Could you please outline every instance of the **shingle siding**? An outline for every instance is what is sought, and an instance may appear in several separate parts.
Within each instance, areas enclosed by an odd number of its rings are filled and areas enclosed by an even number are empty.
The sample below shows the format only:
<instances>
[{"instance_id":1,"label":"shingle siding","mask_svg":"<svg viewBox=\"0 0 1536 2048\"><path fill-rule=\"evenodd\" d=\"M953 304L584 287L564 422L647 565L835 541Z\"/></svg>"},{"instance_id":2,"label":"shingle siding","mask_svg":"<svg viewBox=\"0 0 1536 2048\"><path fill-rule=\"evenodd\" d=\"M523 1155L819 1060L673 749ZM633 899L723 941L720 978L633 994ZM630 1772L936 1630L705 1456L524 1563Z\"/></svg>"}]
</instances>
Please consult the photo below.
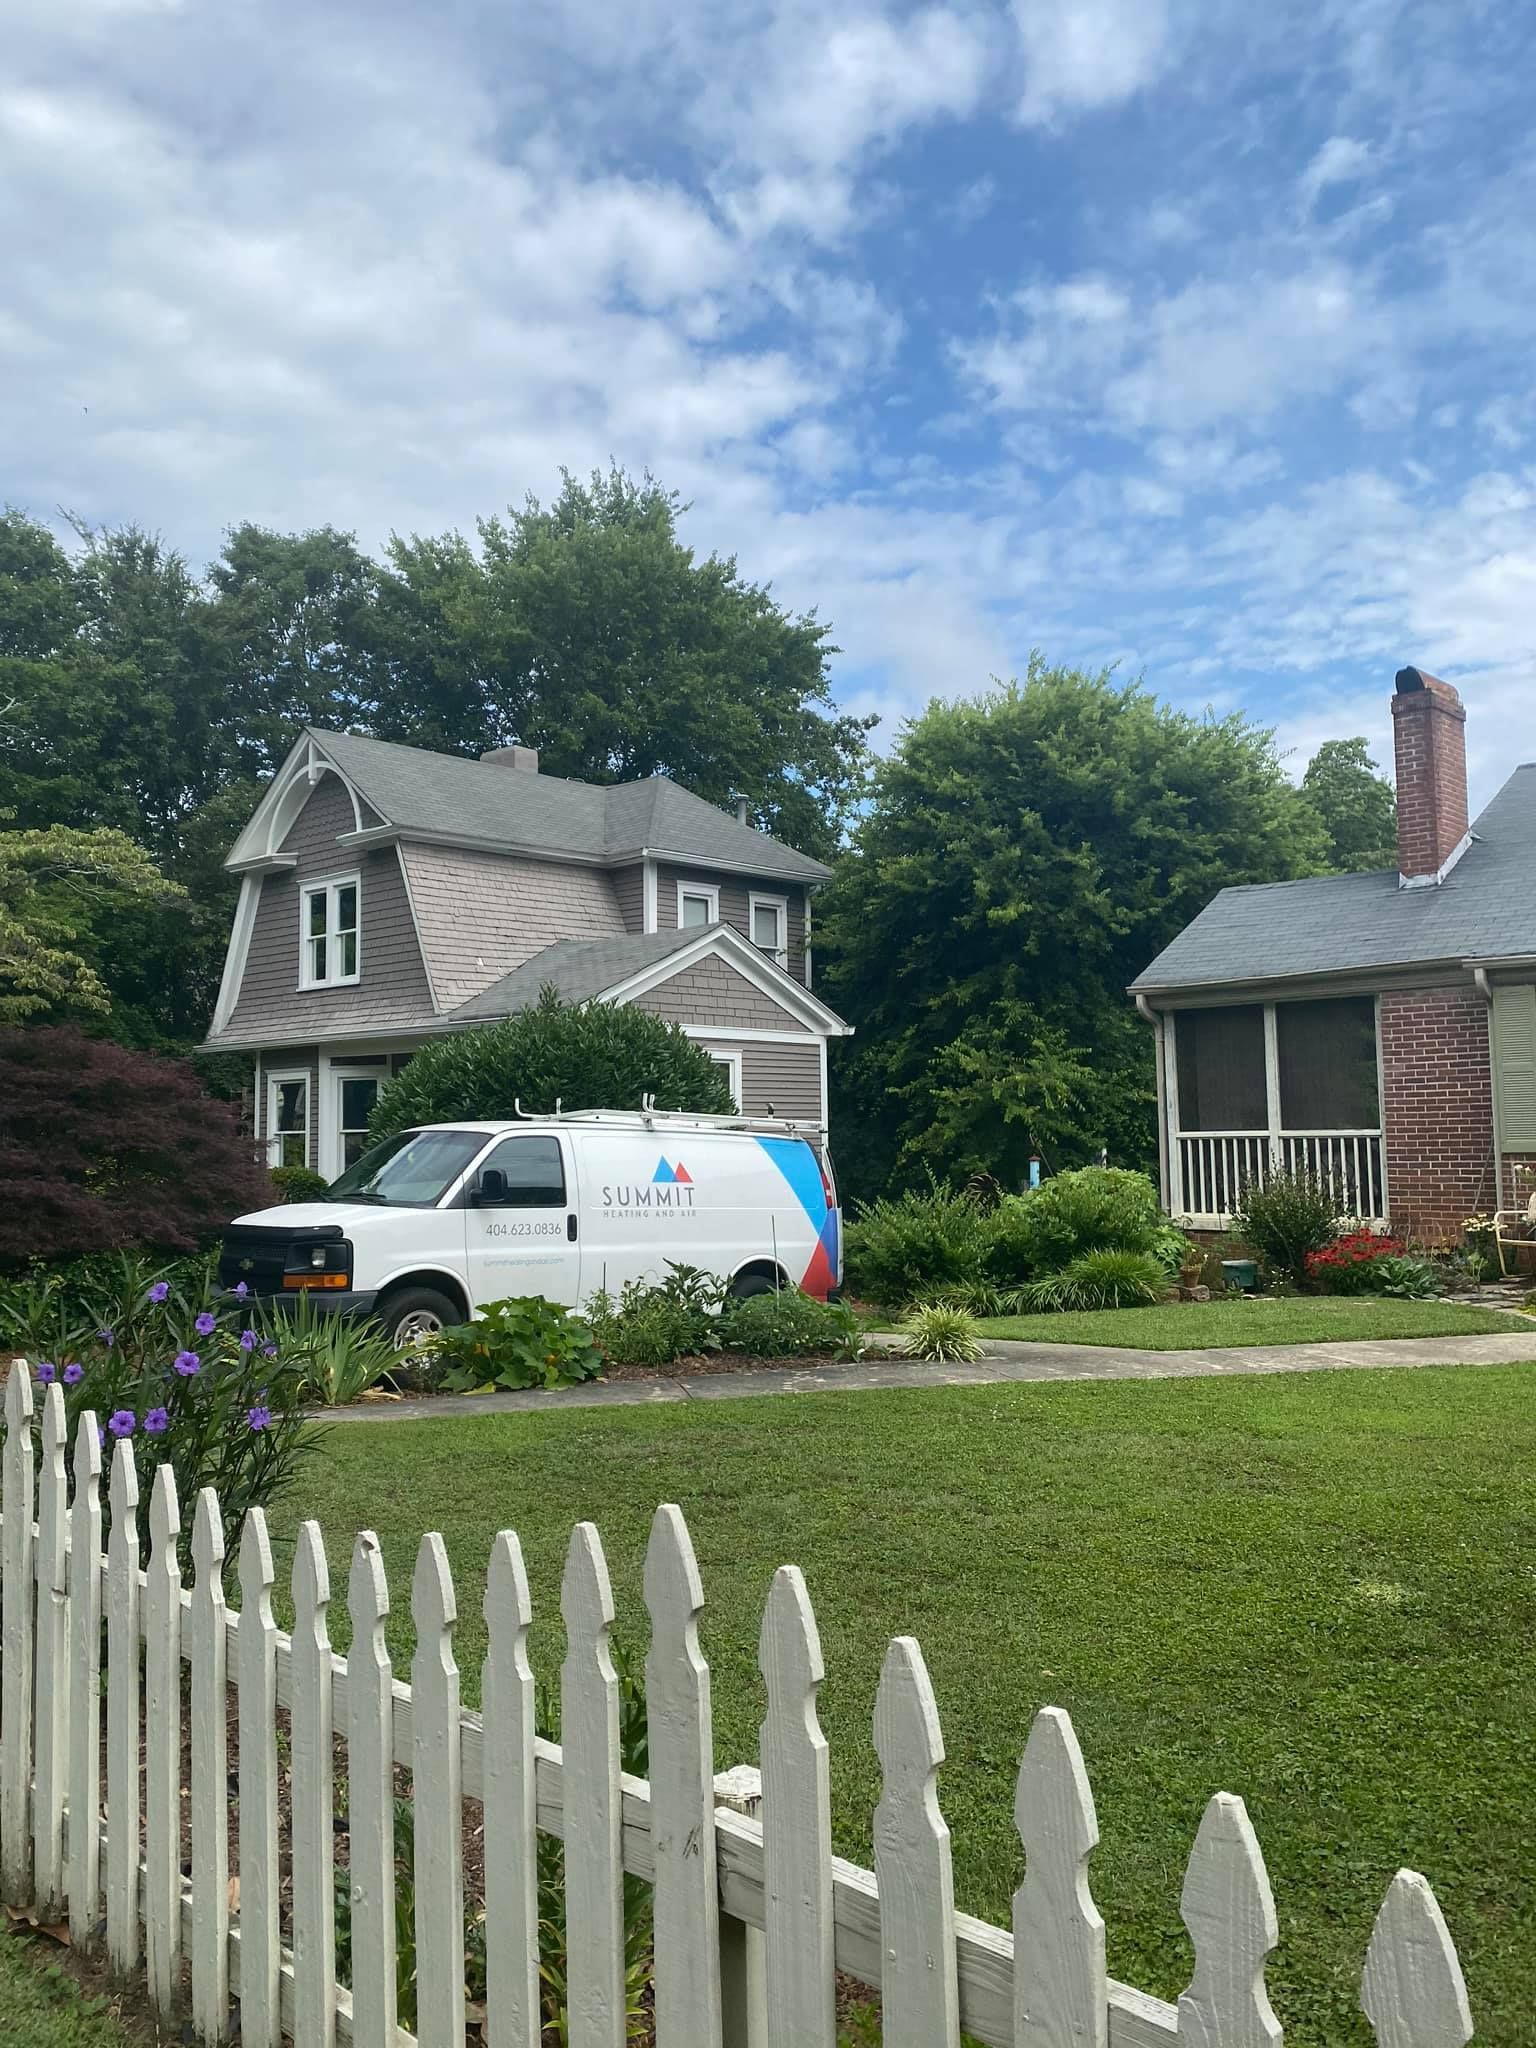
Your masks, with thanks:
<instances>
[{"instance_id":1,"label":"shingle siding","mask_svg":"<svg viewBox=\"0 0 1536 2048\"><path fill-rule=\"evenodd\" d=\"M432 1006L396 848L388 847L361 854L337 845L337 834L355 829L351 802L340 779L327 773L317 785L289 831L282 851L298 856L294 870L263 875L240 992L219 1042L255 1042L298 1034L315 1038L431 1020ZM326 875L360 875L360 980L354 984L311 990L300 990L300 892L304 883Z\"/></svg>"},{"instance_id":2,"label":"shingle siding","mask_svg":"<svg viewBox=\"0 0 1536 2048\"><path fill-rule=\"evenodd\" d=\"M423 843L402 843L401 853L439 1007L446 1011L473 997L556 941L605 939L625 935L626 925L611 875L600 869Z\"/></svg>"},{"instance_id":3,"label":"shingle siding","mask_svg":"<svg viewBox=\"0 0 1536 2048\"><path fill-rule=\"evenodd\" d=\"M802 1028L797 1019L721 958L710 956L683 970L636 998L635 1005L685 1026L795 1031Z\"/></svg>"},{"instance_id":4,"label":"shingle siding","mask_svg":"<svg viewBox=\"0 0 1536 2048\"><path fill-rule=\"evenodd\" d=\"M750 897L755 894L784 900L787 905L787 970L797 981L805 981L805 890L801 886L772 879L754 880L746 877L672 865L658 866L657 928L672 929L678 927L679 883L690 883L718 889L720 919L750 940Z\"/></svg>"},{"instance_id":5,"label":"shingle siding","mask_svg":"<svg viewBox=\"0 0 1536 2048\"><path fill-rule=\"evenodd\" d=\"M642 934L644 930L644 867L641 862L612 871L611 879L614 893L626 931L632 934Z\"/></svg>"}]
</instances>

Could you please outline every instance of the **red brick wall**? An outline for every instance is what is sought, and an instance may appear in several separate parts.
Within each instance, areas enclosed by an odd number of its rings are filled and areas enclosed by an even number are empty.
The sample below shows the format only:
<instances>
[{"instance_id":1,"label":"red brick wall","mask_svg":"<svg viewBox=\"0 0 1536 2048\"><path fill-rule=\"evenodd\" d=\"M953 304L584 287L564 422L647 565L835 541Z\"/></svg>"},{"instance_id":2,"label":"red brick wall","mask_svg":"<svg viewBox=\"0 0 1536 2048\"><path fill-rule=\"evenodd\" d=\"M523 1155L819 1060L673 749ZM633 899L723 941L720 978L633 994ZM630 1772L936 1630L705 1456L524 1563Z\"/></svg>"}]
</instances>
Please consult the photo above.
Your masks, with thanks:
<instances>
[{"instance_id":1,"label":"red brick wall","mask_svg":"<svg viewBox=\"0 0 1536 2048\"><path fill-rule=\"evenodd\" d=\"M1496 1206L1497 1185L1493 1161L1491 1069L1487 1005L1471 987L1385 994L1380 1001L1386 1162L1391 1222L1400 1233L1431 1242L1459 1239L1461 1223L1474 1212Z\"/></svg>"}]
</instances>

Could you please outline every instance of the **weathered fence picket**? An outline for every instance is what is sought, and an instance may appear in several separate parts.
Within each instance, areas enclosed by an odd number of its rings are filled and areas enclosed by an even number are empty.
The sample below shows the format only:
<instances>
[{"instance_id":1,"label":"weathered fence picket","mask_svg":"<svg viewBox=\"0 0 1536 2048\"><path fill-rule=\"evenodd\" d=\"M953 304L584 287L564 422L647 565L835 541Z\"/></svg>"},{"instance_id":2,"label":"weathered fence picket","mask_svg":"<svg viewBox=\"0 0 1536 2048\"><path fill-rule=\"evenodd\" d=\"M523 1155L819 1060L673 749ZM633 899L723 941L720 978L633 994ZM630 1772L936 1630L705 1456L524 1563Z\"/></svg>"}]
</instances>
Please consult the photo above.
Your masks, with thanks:
<instances>
[{"instance_id":1,"label":"weathered fence picket","mask_svg":"<svg viewBox=\"0 0 1536 2048\"><path fill-rule=\"evenodd\" d=\"M482 1673L482 1759L487 1941L487 2048L539 2048L541 2032L539 1981L539 1906L537 1882L537 1797L535 1747L535 1683L526 1648L532 1608L520 1545L514 1532L501 1531L492 1546L484 1600L488 1647Z\"/></svg>"},{"instance_id":2,"label":"weathered fence picket","mask_svg":"<svg viewBox=\"0 0 1536 2048\"><path fill-rule=\"evenodd\" d=\"M1098 1828L1086 1772L1069 1717L1061 1709L1045 1708L1037 1714L1028 1738L1018 1778L1014 1820L1027 1858L1024 1878L1013 1900L1014 1970L1014 2026L1017 2048L1106 2048L1109 2034L1104 1924L1088 1889L1088 1860L1098 1841Z\"/></svg>"},{"instance_id":3,"label":"weathered fence picket","mask_svg":"<svg viewBox=\"0 0 1536 2048\"><path fill-rule=\"evenodd\" d=\"M390 1600L377 1537L358 1537L348 1585L353 1640L345 1663L330 1650L326 1554L317 1524L302 1524L294 1550L292 1637L275 1628L271 1545L261 1512L248 1515L239 1548L240 1611L226 1610L221 1507L206 1489L195 1503L192 1587L181 1589L178 1502L169 1466L156 1471L144 1572L133 1444L115 1443L106 1559L102 1559L101 1445L94 1416L79 1419L66 1501L60 1390L48 1389L39 1474L28 1369L14 1365L5 1391L0 1548L0 1885L9 1904L67 1909L76 1942L91 1943L104 1888L108 1958L171 2011L190 1958L192 2029L207 2043L228 2039L236 1971L242 2046L412 2048L397 2024L394 1771L412 1771L417 2009L420 2048L465 2048L463 1798L485 1802L486 2048L539 2048L538 1830L564 1837L570 2048L622 2048L626 2035L623 1873L653 1884L657 2048L834 2048L834 1968L878 1988L889 2048L956 2048L962 2031L991 2048L1280 2048L1263 1975L1278 1929L1264 1864L1241 1799L1213 1797L1192 1846L1180 1907L1196 1951L1192 1979L1177 2008L1106 1978L1105 1931L1087 1882L1098 1831L1086 1770L1066 1713L1047 1707L1034 1720L1018 1774L1015 1820L1025 1860L1010 1935L956 1912L938 1778L943 1752L938 1710L916 1642L891 1644L876 1697L875 1740L883 1774L872 1874L831 1856L828 1747L816 1714L823 1664L814 1616L798 1570L777 1573L762 1615L761 1817L715 1807L709 1674L698 1636L705 1591L680 1511L659 1509L646 1555L648 1784L621 1775L613 1596L596 1528L574 1530L563 1576L562 1746L535 1740L528 1585L516 1536L497 1536L486 1576L483 1717L460 1709L455 1590L441 1538L423 1539L411 1587L416 1646L409 1689L396 1683L384 1639ZM1386 1895L1368 1944L1360 1998L1379 2048L1467 2048L1473 2024L1456 1951L1428 1883L1402 1870ZM332 1744L347 1740L351 1989L336 1986ZM227 1883L227 1684L238 1692L240 1881ZM279 1819L285 1799L292 1846L293 1946L280 1945ZM190 1889L183 1879L182 1669L191 1683ZM742 1929L763 1942L762 2006L736 1953ZM292 1779L279 1773L279 1702L291 1716ZM101 1802L102 1617L106 1615L106 1798Z\"/></svg>"},{"instance_id":4,"label":"weathered fence picket","mask_svg":"<svg viewBox=\"0 0 1536 2048\"><path fill-rule=\"evenodd\" d=\"M241 1598L236 1637L238 1708L240 1998L242 2048L278 2048L280 2037L280 1979L276 1659L277 1633L271 1604L274 1570L264 1512L252 1509L241 1534L239 1569Z\"/></svg>"},{"instance_id":5,"label":"weathered fence picket","mask_svg":"<svg viewBox=\"0 0 1536 2048\"><path fill-rule=\"evenodd\" d=\"M819 1638L802 1575L796 1567L784 1566L772 1582L761 1628L759 1661L768 1699L761 1732L768 2037L770 2048L835 2048L835 1995L829 1751L817 1717L815 1696L825 1674Z\"/></svg>"},{"instance_id":6,"label":"weathered fence picket","mask_svg":"<svg viewBox=\"0 0 1536 2048\"><path fill-rule=\"evenodd\" d=\"M958 1983L950 1835L939 1806L937 1780L944 1753L937 1708L919 1646L912 1638L897 1638L889 1646L879 1686L875 1712L875 1743L882 1767L883 1789L873 1822L875 1870L879 1891L883 1967L881 1990L884 2048L959 2048Z\"/></svg>"},{"instance_id":7,"label":"weathered fence picket","mask_svg":"<svg viewBox=\"0 0 1536 2048\"><path fill-rule=\"evenodd\" d=\"M384 1634L390 1599L379 1540L371 1530L357 1536L349 1582L349 1609L353 1636L347 1664L349 1885L353 2040L367 2048L393 2043L397 2011L397 1969L393 1762L393 1674Z\"/></svg>"},{"instance_id":8,"label":"weathered fence picket","mask_svg":"<svg viewBox=\"0 0 1536 2048\"><path fill-rule=\"evenodd\" d=\"M34 1908L48 1921L59 1919L65 1895L64 1820L67 1789L69 1707L68 1486L65 1457L67 1429L62 1389L56 1380L45 1388L37 1504L38 1528L35 1634L34 1889Z\"/></svg>"},{"instance_id":9,"label":"weathered fence picket","mask_svg":"<svg viewBox=\"0 0 1536 2048\"><path fill-rule=\"evenodd\" d=\"M88 1410L81 1413L74 1450L74 1493L70 1512L69 1611L70 1639L70 1748L68 1806L73 1823L70 1828L67 1879L71 1940L82 1951L96 1941L101 1884L101 1683L102 1579L100 1565L103 1524L100 1487L102 1456L95 1413Z\"/></svg>"},{"instance_id":10,"label":"weathered fence picket","mask_svg":"<svg viewBox=\"0 0 1536 2048\"><path fill-rule=\"evenodd\" d=\"M412 1614L418 1642L412 1668L413 1727L412 1758L414 1820L417 1975L417 2029L422 2048L461 2048L465 2027L464 1900L462 1845L462 1772L459 1673L451 1640L458 1613L446 1548L440 1535L428 1534L420 1544L412 1585Z\"/></svg>"},{"instance_id":11,"label":"weathered fence picket","mask_svg":"<svg viewBox=\"0 0 1536 2048\"><path fill-rule=\"evenodd\" d=\"M333 1722L333 1671L327 1621L330 1592L328 1568L319 1524L308 1520L300 1526L292 1573L293 1628L292 1643L292 1872L295 2038L310 2048L329 2048L335 2036Z\"/></svg>"},{"instance_id":12,"label":"weathered fence picket","mask_svg":"<svg viewBox=\"0 0 1536 2048\"><path fill-rule=\"evenodd\" d=\"M644 1597L652 1625L645 1675L654 1870L655 2010L658 2048L721 2048L718 1897L713 1821L714 1795L713 1735L709 1673L699 1647L698 1622L704 1594L692 1545L680 1509L667 1505L656 1511L645 1560Z\"/></svg>"},{"instance_id":13,"label":"weathered fence picket","mask_svg":"<svg viewBox=\"0 0 1536 2048\"><path fill-rule=\"evenodd\" d=\"M3 1614L0 1624L0 1816L0 1894L7 1905L25 1906L32 1894L31 1806L33 1757L32 1729L34 1676L35 1492L31 1381L24 1363L13 1367L5 1389L6 1442L0 1472L0 1497L3 1501Z\"/></svg>"},{"instance_id":14,"label":"weathered fence picket","mask_svg":"<svg viewBox=\"0 0 1536 2048\"><path fill-rule=\"evenodd\" d=\"M181 1952L181 1878L182 1856L181 1779L181 1576L178 1553L181 1520L172 1468L167 1462L156 1469L150 1501L150 1558L144 1598L145 1668L145 1943L149 1993L160 2012L170 2014L178 1998Z\"/></svg>"},{"instance_id":15,"label":"weathered fence picket","mask_svg":"<svg viewBox=\"0 0 1536 2048\"><path fill-rule=\"evenodd\" d=\"M616 1615L606 1563L596 1527L585 1522L573 1530L563 1577L561 1607L568 1638L561 1676L562 1787L564 1818L570 2048L625 2048L625 2015L618 1686L610 1651L610 1631Z\"/></svg>"},{"instance_id":16,"label":"weathered fence picket","mask_svg":"<svg viewBox=\"0 0 1536 2048\"><path fill-rule=\"evenodd\" d=\"M195 1508L192 1547L196 1578L188 1617L191 1653L191 1829L192 1901L191 2011L194 2030L203 2041L216 2042L225 2032L229 2006L227 1674L228 1636L223 1581L225 1549L221 1512L213 1489L202 1488Z\"/></svg>"},{"instance_id":17,"label":"weathered fence picket","mask_svg":"<svg viewBox=\"0 0 1536 2048\"><path fill-rule=\"evenodd\" d=\"M133 1447L126 1438L117 1440L112 1463L109 1492L111 1520L108 1565L107 1786L108 1828L106 1847L106 1941L110 1961L125 1977L135 1969L140 1955L139 1878L141 1791L140 1633L141 1629L139 1506L140 1498Z\"/></svg>"}]
</instances>

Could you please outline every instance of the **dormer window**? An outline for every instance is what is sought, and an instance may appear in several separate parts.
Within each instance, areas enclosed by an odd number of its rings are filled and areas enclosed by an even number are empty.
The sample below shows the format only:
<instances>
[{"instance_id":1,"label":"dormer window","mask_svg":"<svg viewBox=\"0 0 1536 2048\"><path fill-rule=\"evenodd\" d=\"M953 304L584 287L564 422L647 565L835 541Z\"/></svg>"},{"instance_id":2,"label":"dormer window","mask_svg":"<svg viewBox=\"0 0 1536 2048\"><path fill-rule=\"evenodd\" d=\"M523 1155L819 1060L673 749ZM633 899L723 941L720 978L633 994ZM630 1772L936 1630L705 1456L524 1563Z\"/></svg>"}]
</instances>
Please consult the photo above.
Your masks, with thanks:
<instances>
[{"instance_id":1,"label":"dormer window","mask_svg":"<svg viewBox=\"0 0 1536 2048\"><path fill-rule=\"evenodd\" d=\"M680 928L700 928L718 922L720 918L718 885L680 883L678 885L678 924Z\"/></svg>"},{"instance_id":2,"label":"dormer window","mask_svg":"<svg viewBox=\"0 0 1536 2048\"><path fill-rule=\"evenodd\" d=\"M313 989L357 983L360 975L360 883L357 874L303 885L300 892L301 914L300 988Z\"/></svg>"}]
</instances>

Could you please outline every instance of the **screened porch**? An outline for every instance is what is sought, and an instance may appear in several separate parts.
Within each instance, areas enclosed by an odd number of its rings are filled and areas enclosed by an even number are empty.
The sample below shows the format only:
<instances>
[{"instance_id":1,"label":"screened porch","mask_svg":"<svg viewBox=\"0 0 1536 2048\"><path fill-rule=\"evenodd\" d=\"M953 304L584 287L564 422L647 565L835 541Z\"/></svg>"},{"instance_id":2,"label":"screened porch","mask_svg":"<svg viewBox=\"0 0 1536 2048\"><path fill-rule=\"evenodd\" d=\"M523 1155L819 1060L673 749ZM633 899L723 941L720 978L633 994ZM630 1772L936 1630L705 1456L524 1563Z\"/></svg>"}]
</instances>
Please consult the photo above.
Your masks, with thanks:
<instances>
[{"instance_id":1,"label":"screened porch","mask_svg":"<svg viewBox=\"0 0 1536 2048\"><path fill-rule=\"evenodd\" d=\"M1173 1010L1168 1013L1164 1072L1169 1210L1203 1228L1226 1228L1246 1184L1278 1170L1313 1172L1333 1190L1340 1215L1380 1222L1388 1213L1381 1121L1381 1082L1377 1002L1371 996Z\"/></svg>"}]
</instances>

